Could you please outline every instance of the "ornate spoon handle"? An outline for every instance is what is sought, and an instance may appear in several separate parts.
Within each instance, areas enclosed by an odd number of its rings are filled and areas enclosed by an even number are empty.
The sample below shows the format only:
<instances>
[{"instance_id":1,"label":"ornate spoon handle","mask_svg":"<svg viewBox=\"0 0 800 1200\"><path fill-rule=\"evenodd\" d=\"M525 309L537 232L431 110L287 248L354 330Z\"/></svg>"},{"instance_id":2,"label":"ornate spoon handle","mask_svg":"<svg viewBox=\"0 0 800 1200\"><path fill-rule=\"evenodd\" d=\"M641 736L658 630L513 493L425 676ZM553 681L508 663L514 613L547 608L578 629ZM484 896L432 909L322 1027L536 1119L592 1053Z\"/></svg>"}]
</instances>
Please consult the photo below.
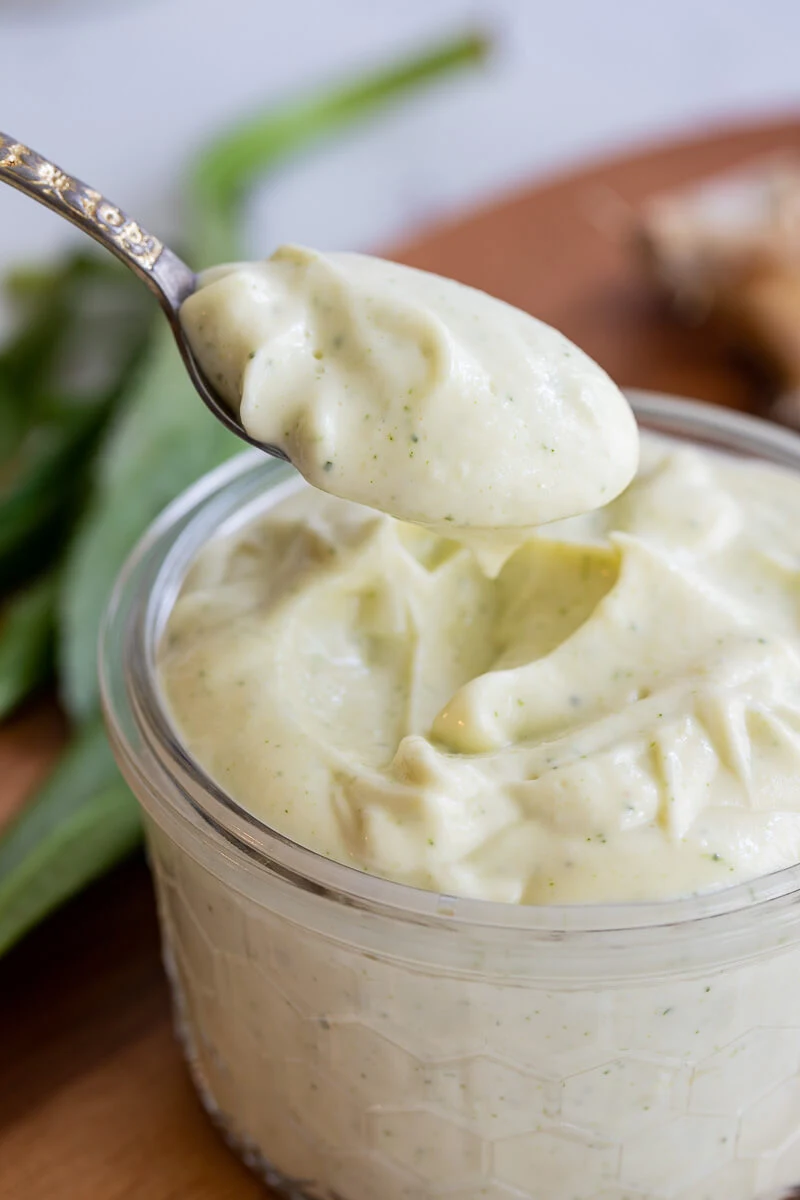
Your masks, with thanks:
<instances>
[{"instance_id":1,"label":"ornate spoon handle","mask_svg":"<svg viewBox=\"0 0 800 1200\"><path fill-rule=\"evenodd\" d=\"M279 458L286 459L286 454L276 446L260 443L249 435L236 415L206 378L184 333L180 318L180 305L198 287L196 275L176 254L100 193L68 174L27 146L0 132L0 183L6 183L68 220L116 256L154 293L166 315L188 374L200 397L214 416L238 437Z\"/></svg>"},{"instance_id":2,"label":"ornate spoon handle","mask_svg":"<svg viewBox=\"0 0 800 1200\"><path fill-rule=\"evenodd\" d=\"M181 303L196 287L195 277L190 268L159 240L96 190L68 175L57 166L27 146L0 132L0 180L11 185L71 222L110 251L137 274L155 294L171 318Z\"/></svg>"}]
</instances>

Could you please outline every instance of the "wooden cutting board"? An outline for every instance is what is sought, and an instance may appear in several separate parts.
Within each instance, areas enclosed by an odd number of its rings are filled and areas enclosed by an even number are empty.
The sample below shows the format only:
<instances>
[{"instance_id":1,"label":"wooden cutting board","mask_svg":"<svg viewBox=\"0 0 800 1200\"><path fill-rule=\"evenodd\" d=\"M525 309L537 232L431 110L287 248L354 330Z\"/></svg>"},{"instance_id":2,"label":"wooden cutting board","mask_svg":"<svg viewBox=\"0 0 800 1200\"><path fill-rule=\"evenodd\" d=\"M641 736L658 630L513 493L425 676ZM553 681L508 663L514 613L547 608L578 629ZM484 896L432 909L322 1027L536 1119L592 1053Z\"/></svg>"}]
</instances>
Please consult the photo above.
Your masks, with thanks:
<instances>
[{"instance_id":1,"label":"wooden cutting board","mask_svg":"<svg viewBox=\"0 0 800 1200\"><path fill-rule=\"evenodd\" d=\"M0 1199L17 1200L243 1200L266 1194L221 1144L196 1103L171 1036L167 994L160 967L154 910L144 861L135 860L106 879L40 929L0 964ZM675 328L654 303L613 229L621 205L637 206L647 196L773 150L800 150L799 119L714 134L607 161L543 186L523 190L504 201L441 227L395 250L395 256L411 264L454 277L502 297L561 328L624 385L655 388L746 408L758 401L753 382L698 333ZM58 752L64 727L53 704L33 706L0 732L0 822L14 810Z\"/></svg>"}]
</instances>

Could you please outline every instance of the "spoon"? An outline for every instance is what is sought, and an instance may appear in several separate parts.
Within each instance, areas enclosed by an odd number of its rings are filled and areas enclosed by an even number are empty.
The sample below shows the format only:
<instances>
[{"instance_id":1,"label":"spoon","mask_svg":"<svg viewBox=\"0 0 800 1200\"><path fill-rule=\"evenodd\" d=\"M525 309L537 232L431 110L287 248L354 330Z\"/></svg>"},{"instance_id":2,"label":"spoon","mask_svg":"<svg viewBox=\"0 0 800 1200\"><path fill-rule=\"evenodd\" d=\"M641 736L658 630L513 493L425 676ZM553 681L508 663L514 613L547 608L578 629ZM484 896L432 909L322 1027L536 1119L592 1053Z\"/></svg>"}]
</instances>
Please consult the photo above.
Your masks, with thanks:
<instances>
[{"instance_id":1,"label":"spoon","mask_svg":"<svg viewBox=\"0 0 800 1200\"><path fill-rule=\"evenodd\" d=\"M0 180L32 198L70 222L112 253L154 293L169 323L183 361L194 387L211 413L235 435L271 455L288 461L286 454L276 446L260 442L251 437L202 372L182 328L179 311L184 300L196 290L198 281L195 272L170 249L97 191L71 176L33 150L0 131Z\"/></svg>"}]
</instances>

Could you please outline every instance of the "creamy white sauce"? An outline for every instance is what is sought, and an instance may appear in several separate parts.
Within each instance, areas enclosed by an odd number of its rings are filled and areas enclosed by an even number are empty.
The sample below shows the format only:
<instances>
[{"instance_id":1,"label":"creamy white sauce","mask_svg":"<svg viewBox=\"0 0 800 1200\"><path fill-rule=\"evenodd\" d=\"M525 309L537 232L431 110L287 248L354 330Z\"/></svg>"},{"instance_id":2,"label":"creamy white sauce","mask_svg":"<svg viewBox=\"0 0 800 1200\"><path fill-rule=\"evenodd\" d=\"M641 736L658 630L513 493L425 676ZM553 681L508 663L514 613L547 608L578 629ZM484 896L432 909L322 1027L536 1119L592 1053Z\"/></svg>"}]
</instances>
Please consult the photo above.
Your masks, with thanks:
<instances>
[{"instance_id":1,"label":"creamy white sauce","mask_svg":"<svg viewBox=\"0 0 800 1200\"><path fill-rule=\"evenodd\" d=\"M594 515L555 524L528 539L494 579L487 578L469 550L426 531L308 489L202 552L170 617L160 663L168 700L188 747L235 798L283 832L335 859L417 886L480 898L525 903L625 900L680 896L764 874L800 860L800 526L783 515L800 511L800 481L780 471L647 440L640 476L622 497Z\"/></svg>"},{"instance_id":2,"label":"creamy white sauce","mask_svg":"<svg viewBox=\"0 0 800 1200\"><path fill-rule=\"evenodd\" d=\"M631 410L617 387L593 361L556 330L494 298L453 281L371 257L345 253L323 254L300 247L283 247L268 261L215 268L202 276L198 290L182 305L181 321L206 376L238 414L251 437L282 449L307 480L321 490L483 545L515 544L521 530L600 507L621 492L636 471L637 433Z\"/></svg>"}]
</instances>

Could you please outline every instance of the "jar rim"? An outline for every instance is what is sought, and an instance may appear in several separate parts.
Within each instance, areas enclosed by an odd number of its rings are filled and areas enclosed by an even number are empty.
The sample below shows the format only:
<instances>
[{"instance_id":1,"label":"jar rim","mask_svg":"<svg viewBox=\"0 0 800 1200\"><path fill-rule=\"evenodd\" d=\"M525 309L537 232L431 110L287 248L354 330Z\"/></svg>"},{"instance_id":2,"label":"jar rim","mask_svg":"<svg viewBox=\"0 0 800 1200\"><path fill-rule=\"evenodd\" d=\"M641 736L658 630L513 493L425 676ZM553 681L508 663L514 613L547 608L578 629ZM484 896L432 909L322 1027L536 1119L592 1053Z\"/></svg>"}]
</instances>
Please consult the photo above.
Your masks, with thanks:
<instances>
[{"instance_id":1,"label":"jar rim","mask_svg":"<svg viewBox=\"0 0 800 1200\"><path fill-rule=\"evenodd\" d=\"M147 809L141 791L219 840L221 849L235 848L246 856L252 867L343 903L421 922L440 921L455 925L554 936L648 930L689 926L763 906L783 908L800 896L800 863L730 887L676 899L596 904L524 905L443 894L376 876L329 858L292 840L235 801L210 777L181 744L159 690L154 650L186 571L201 545L228 520L243 521L266 487L275 493L274 502L303 483L291 468L250 449L207 474L173 501L150 526L126 561L113 590L99 635L99 666L101 694L107 729L126 776L138 780L137 796ZM625 390L642 428L730 453L759 458L800 472L800 434L745 414L706 403L635 389ZM248 488L253 493L243 508L230 505L232 496Z\"/></svg>"}]
</instances>

